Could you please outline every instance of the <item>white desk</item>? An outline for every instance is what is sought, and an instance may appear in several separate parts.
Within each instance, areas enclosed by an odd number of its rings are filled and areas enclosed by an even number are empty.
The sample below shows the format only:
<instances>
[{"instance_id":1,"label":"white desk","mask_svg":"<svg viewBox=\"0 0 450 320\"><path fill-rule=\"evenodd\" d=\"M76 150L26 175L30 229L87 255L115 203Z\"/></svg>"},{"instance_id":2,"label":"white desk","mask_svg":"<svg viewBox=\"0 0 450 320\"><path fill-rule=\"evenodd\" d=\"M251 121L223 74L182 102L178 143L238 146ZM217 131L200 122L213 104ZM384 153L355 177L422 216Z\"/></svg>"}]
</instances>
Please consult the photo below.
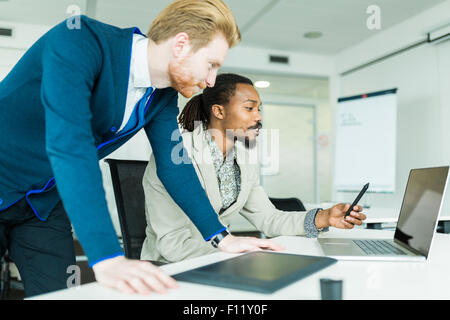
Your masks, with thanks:
<instances>
[{"instance_id":1,"label":"white desk","mask_svg":"<svg viewBox=\"0 0 450 320\"><path fill-rule=\"evenodd\" d=\"M315 299L320 299L319 278L343 279L343 299L450 299L450 257L448 250L450 243L450 235L438 233L435 238L429 259L425 262L376 262L354 261L340 261L304 279L298 281L270 295L247 292L183 282L179 282L180 287L164 295L154 294L149 296L129 295L120 293L111 289L105 288L96 283L87 284L77 288L73 288L35 297L33 299L121 299L184 300L242 300ZM283 236L272 239L286 247L286 253L313 255L323 255L316 239L309 239L302 237ZM160 267L170 275L231 257L236 255L221 252ZM360 229L348 230L340 230L332 228L329 232L322 234L321 237L393 238L393 231Z\"/></svg>"},{"instance_id":2,"label":"white desk","mask_svg":"<svg viewBox=\"0 0 450 320\"><path fill-rule=\"evenodd\" d=\"M400 211L400 209L377 207L373 207L368 209L364 208L363 212L367 217L363 225L364 226L369 229L382 229L382 223L396 224ZM250 222L240 215L235 215L232 220L230 227L230 232L237 232L258 231ZM439 225L441 229L441 232L450 233L450 214L444 212L439 218ZM329 208L334 204L329 203L325 204L304 204L308 210L315 208Z\"/></svg>"},{"instance_id":3,"label":"white desk","mask_svg":"<svg viewBox=\"0 0 450 320\"><path fill-rule=\"evenodd\" d=\"M382 223L389 223L396 224L400 213L400 208L396 209L390 208L375 207L362 210L366 214L367 218L364 223L367 229L382 229ZM442 233L450 233L450 215L447 213L443 213L439 218L439 227Z\"/></svg>"}]
</instances>

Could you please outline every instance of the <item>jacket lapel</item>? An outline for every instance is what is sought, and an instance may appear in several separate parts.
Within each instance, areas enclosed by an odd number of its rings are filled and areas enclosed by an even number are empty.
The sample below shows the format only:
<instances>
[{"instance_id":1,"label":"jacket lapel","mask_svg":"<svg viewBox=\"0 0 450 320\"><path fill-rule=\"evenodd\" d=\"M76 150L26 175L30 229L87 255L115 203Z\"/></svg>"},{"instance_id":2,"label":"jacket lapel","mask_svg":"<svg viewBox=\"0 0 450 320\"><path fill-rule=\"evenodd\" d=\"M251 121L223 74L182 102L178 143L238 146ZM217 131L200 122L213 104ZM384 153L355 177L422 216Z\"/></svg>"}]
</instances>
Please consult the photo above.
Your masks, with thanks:
<instances>
[{"instance_id":1,"label":"jacket lapel","mask_svg":"<svg viewBox=\"0 0 450 320\"><path fill-rule=\"evenodd\" d=\"M192 133L192 155L193 161L197 166L200 180L203 181L205 190L215 211L218 213L222 207L222 203L219 188L217 177L208 145L202 125L198 125Z\"/></svg>"},{"instance_id":2,"label":"jacket lapel","mask_svg":"<svg viewBox=\"0 0 450 320\"><path fill-rule=\"evenodd\" d=\"M221 217L224 217L232 213L237 210L240 211L246 201L249 192L249 188L251 188L251 183L249 183L249 176L248 178L249 171L249 167L251 159L249 159L249 154L245 147L241 142L237 141L235 145L236 155L236 160L239 166L240 172L240 180L241 178L240 191L238 197L234 203L221 214Z\"/></svg>"},{"instance_id":3,"label":"jacket lapel","mask_svg":"<svg viewBox=\"0 0 450 320\"><path fill-rule=\"evenodd\" d=\"M116 127L120 126L125 110L129 77L130 71L131 58L133 38L133 34L140 33L139 28L128 28L126 29L122 29L118 38L117 45L112 53L111 62L111 68L112 78L114 82L114 91L110 93L114 95L115 109L116 110L115 123Z\"/></svg>"}]
</instances>

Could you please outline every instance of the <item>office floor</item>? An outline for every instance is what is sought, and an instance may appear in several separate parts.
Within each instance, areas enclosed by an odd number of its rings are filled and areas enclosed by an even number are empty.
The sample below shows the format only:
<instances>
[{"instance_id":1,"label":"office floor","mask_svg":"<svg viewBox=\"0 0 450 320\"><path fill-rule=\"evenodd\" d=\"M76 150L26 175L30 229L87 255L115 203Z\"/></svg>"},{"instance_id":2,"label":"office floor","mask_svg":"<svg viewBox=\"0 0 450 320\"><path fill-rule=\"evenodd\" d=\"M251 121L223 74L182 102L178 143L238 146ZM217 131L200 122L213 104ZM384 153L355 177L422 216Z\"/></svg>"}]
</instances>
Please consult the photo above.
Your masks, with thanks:
<instances>
[{"instance_id":1,"label":"office floor","mask_svg":"<svg viewBox=\"0 0 450 320\"><path fill-rule=\"evenodd\" d=\"M25 297L25 291L24 293L22 282L16 279L12 279L11 286L8 296L7 295L6 300L23 300ZM93 271L88 265L88 261L78 261L77 264L80 268L81 280L81 284L89 283L95 281L95 277ZM77 257L84 256L85 254L78 241L75 240L74 243L76 255Z\"/></svg>"}]
</instances>

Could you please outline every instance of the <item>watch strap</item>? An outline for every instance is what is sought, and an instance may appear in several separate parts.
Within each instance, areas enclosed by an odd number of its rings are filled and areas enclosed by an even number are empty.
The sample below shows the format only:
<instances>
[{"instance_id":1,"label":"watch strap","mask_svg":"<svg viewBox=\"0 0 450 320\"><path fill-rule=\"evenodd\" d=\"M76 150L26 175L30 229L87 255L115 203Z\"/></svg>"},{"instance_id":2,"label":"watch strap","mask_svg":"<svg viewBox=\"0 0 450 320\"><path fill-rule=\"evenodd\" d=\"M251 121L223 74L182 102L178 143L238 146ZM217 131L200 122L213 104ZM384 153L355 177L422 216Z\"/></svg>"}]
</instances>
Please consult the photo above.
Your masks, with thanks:
<instances>
[{"instance_id":1,"label":"watch strap","mask_svg":"<svg viewBox=\"0 0 450 320\"><path fill-rule=\"evenodd\" d=\"M219 243L228 235L229 235L229 232L225 230L223 230L223 231L219 233L212 238L211 243L213 247L218 248Z\"/></svg>"}]
</instances>

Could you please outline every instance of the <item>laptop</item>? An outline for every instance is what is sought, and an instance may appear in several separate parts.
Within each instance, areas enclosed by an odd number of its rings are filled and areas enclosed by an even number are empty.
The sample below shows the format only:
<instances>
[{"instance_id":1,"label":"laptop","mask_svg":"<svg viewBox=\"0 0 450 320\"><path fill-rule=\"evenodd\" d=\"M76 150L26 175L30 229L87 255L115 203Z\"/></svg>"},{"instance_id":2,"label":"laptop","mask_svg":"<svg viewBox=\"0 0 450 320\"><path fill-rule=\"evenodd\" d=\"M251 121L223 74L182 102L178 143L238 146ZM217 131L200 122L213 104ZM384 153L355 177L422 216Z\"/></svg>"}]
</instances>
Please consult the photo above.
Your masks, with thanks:
<instances>
[{"instance_id":1,"label":"laptop","mask_svg":"<svg viewBox=\"0 0 450 320\"><path fill-rule=\"evenodd\" d=\"M341 260L376 260L399 261L425 261L428 257L437 226L439 214L441 210L448 179L449 166L417 169L411 169L409 176L395 232L394 239L353 239L319 238L318 241L325 255Z\"/></svg>"}]
</instances>

